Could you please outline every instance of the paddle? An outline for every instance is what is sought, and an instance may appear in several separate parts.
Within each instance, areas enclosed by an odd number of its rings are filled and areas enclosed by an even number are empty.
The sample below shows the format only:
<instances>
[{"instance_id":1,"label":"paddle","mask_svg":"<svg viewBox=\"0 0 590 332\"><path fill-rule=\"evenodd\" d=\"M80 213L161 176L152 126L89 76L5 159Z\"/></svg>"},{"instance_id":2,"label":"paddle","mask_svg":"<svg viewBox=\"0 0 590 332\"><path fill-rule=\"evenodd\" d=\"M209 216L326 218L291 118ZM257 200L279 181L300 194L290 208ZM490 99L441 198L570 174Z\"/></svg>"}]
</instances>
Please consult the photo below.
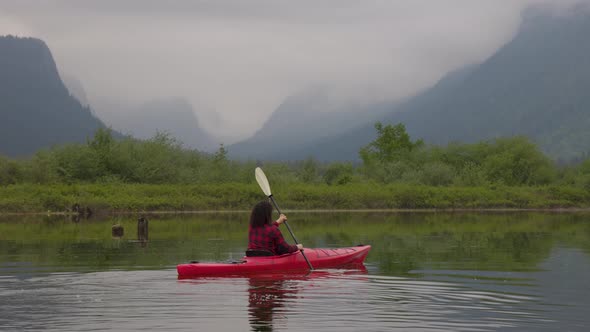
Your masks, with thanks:
<instances>
[{"instance_id":1,"label":"paddle","mask_svg":"<svg viewBox=\"0 0 590 332\"><path fill-rule=\"evenodd\" d=\"M255 176L258 183L265 195L269 198L279 214L282 214L271 192L270 186L266 176L260 167L255 168ZM293 238L296 244L300 244L299 243L291 229L288 224L286 220L284 222L289 232ZM303 249L300 249L301 253L309 266L310 270L314 270L310 262L306 256Z\"/></svg>"}]
</instances>

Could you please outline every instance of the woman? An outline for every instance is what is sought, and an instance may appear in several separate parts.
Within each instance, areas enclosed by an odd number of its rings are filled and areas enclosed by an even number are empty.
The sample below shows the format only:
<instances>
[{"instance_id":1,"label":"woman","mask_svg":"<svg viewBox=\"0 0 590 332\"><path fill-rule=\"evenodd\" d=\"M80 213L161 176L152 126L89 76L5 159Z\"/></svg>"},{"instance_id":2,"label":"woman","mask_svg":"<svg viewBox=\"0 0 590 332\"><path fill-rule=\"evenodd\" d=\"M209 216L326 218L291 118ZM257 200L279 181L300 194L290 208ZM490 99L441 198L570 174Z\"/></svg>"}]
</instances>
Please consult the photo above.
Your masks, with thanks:
<instances>
[{"instance_id":1,"label":"woman","mask_svg":"<svg viewBox=\"0 0 590 332\"><path fill-rule=\"evenodd\" d=\"M266 250L275 255L280 255L297 251L302 249L303 245L299 244L295 245L289 245L284 239L278 227L288 218L283 214L280 215L279 219L272 223L272 216L273 206L267 201L262 201L255 205L251 213L250 219L249 236L249 241L248 250Z\"/></svg>"}]
</instances>

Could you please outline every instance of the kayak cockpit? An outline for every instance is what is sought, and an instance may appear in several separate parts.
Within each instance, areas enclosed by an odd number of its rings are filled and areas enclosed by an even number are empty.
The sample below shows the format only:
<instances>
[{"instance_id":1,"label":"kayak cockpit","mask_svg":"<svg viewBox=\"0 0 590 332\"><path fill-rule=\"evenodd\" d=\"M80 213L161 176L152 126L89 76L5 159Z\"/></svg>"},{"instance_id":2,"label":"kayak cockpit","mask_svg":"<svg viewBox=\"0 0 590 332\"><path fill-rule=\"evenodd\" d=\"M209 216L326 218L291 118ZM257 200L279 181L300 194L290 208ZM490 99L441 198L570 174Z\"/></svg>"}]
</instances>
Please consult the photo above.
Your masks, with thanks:
<instances>
[{"instance_id":1,"label":"kayak cockpit","mask_svg":"<svg viewBox=\"0 0 590 332\"><path fill-rule=\"evenodd\" d=\"M262 257L275 256L275 254L269 250L263 249L247 249L246 252L246 257Z\"/></svg>"}]
</instances>

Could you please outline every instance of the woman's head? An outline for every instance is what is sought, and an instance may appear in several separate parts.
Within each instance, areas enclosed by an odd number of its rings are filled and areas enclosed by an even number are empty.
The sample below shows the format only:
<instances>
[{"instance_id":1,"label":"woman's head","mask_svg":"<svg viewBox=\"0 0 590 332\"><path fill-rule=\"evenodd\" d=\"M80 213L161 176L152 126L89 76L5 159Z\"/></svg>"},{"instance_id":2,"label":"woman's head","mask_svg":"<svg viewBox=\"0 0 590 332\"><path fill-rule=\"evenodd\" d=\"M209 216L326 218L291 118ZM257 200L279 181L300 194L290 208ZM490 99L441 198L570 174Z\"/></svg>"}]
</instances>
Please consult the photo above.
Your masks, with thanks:
<instances>
[{"instance_id":1,"label":"woman's head","mask_svg":"<svg viewBox=\"0 0 590 332\"><path fill-rule=\"evenodd\" d=\"M272 211L273 209L271 204L267 201L262 201L257 203L252 210L250 218L250 227L258 227L263 226L267 224L272 224Z\"/></svg>"}]
</instances>

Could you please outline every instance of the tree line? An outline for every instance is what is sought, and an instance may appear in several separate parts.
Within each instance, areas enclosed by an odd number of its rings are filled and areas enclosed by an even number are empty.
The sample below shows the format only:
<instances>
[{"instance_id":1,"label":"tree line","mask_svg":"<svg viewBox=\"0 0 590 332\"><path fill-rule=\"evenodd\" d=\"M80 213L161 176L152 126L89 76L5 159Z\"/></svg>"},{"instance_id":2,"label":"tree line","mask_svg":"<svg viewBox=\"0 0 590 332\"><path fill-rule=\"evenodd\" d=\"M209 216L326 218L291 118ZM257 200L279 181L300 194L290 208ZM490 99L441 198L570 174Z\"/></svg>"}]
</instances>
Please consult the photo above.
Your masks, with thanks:
<instances>
[{"instance_id":1,"label":"tree line","mask_svg":"<svg viewBox=\"0 0 590 332\"><path fill-rule=\"evenodd\" d=\"M227 151L223 145L213 154L183 148L182 143L165 133L159 133L149 140L139 140L129 137L115 139L110 129L99 129L85 144L66 144L39 151L34 156L24 159L11 159L0 156L0 185L23 184L123 183L170 184L253 183L253 171L256 166L262 166L273 182L342 185L353 183L395 184L458 187L503 185L514 186L564 185L579 187L590 190L590 158L575 165L559 165L541 152L539 147L523 136L500 138L473 144L453 143L446 146L434 146L425 144L422 140L412 141L403 124L396 125L376 123L377 138L359 151L360 160L356 162L320 162L312 158L291 162L236 161L228 159Z\"/></svg>"}]
</instances>

